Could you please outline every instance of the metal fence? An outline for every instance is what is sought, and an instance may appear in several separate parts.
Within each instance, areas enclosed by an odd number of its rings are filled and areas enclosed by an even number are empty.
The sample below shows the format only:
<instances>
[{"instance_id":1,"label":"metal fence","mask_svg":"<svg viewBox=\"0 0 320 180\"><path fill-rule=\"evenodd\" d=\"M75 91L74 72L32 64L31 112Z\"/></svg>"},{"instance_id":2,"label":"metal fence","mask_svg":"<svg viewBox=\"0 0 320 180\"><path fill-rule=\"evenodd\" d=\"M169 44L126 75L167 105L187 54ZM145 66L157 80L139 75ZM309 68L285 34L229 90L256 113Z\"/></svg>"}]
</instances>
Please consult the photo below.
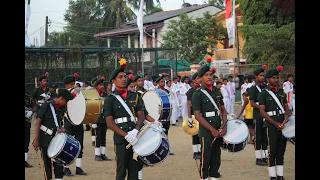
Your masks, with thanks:
<instances>
[{"instance_id":1,"label":"metal fence","mask_svg":"<svg viewBox=\"0 0 320 180\"><path fill-rule=\"evenodd\" d=\"M98 75L102 75L108 78L113 70L119 66L117 56L124 57L127 61L127 69L133 70L135 74L138 70L142 70L141 56L142 52L142 48L117 48L95 47L75 47L71 48L67 47L53 48L44 47L40 48L25 48L25 90L28 95L35 89L35 79L45 74L45 72L49 72L48 82L53 82L59 87L63 87L62 81L65 76L78 72L80 81L89 81ZM165 58L168 51L174 51L174 49L166 48L144 48L144 67L145 73L153 71L151 67L156 68L155 70L157 73L157 61L154 59Z\"/></svg>"}]
</instances>

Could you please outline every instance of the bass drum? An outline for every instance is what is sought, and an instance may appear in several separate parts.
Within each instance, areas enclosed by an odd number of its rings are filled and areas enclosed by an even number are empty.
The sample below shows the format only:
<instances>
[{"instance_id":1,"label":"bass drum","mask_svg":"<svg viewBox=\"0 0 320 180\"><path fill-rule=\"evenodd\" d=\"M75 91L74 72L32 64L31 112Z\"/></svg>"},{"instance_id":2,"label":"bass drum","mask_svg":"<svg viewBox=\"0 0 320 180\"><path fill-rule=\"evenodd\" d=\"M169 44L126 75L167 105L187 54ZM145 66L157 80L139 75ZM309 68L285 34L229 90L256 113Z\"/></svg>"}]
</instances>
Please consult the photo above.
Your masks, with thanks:
<instances>
[{"instance_id":1,"label":"bass drum","mask_svg":"<svg viewBox=\"0 0 320 180\"><path fill-rule=\"evenodd\" d=\"M95 88L90 88L92 89L74 89L70 92L74 92L78 95L72 100L68 101L67 105L68 117L73 125L95 123L101 113L102 109L102 99Z\"/></svg>"},{"instance_id":2,"label":"bass drum","mask_svg":"<svg viewBox=\"0 0 320 180\"><path fill-rule=\"evenodd\" d=\"M289 117L289 121L285 124L284 125L284 129L283 127L282 132L283 136L287 138L291 143L295 145L295 116L293 115Z\"/></svg>"}]
</instances>

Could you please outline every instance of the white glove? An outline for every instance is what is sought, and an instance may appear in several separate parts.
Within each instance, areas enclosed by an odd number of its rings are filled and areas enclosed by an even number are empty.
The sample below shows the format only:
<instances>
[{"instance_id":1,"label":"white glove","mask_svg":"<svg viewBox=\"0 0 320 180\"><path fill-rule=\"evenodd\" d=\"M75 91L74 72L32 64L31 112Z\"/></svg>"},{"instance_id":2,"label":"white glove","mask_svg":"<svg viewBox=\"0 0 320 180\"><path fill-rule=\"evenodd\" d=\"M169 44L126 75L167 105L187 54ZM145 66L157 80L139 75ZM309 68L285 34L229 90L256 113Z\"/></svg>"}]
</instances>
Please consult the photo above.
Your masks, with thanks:
<instances>
[{"instance_id":1,"label":"white glove","mask_svg":"<svg viewBox=\"0 0 320 180\"><path fill-rule=\"evenodd\" d=\"M97 124L92 124L91 127L95 129L96 127L97 129Z\"/></svg>"},{"instance_id":2,"label":"white glove","mask_svg":"<svg viewBox=\"0 0 320 180\"><path fill-rule=\"evenodd\" d=\"M30 118L32 115L33 114L32 111L25 111L25 116L26 118Z\"/></svg>"},{"instance_id":3,"label":"white glove","mask_svg":"<svg viewBox=\"0 0 320 180\"><path fill-rule=\"evenodd\" d=\"M137 129L134 129L130 131L126 134L130 137L131 140L134 140L136 138L138 131Z\"/></svg>"},{"instance_id":4,"label":"white glove","mask_svg":"<svg viewBox=\"0 0 320 180\"><path fill-rule=\"evenodd\" d=\"M193 126L193 122L192 118L188 118L188 125L191 129Z\"/></svg>"},{"instance_id":5,"label":"white glove","mask_svg":"<svg viewBox=\"0 0 320 180\"><path fill-rule=\"evenodd\" d=\"M128 133L125 137L125 138L133 147L138 141L138 139L136 137L132 138Z\"/></svg>"}]
</instances>

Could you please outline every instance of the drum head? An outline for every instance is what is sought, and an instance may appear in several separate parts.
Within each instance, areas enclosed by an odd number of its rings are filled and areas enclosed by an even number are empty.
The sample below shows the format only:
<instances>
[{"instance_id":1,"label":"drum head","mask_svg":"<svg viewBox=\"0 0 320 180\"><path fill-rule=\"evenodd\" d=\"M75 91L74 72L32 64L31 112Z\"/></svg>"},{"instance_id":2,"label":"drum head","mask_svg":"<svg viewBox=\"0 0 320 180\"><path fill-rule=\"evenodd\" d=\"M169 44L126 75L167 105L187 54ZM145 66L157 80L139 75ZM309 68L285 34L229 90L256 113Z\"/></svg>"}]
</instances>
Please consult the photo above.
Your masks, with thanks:
<instances>
[{"instance_id":1,"label":"drum head","mask_svg":"<svg viewBox=\"0 0 320 180\"><path fill-rule=\"evenodd\" d=\"M60 133L56 135L51 141L49 145L47 150L48 156L49 158L53 158L60 153L60 152L63 148L64 145L66 141L66 134L62 133Z\"/></svg>"},{"instance_id":2,"label":"drum head","mask_svg":"<svg viewBox=\"0 0 320 180\"><path fill-rule=\"evenodd\" d=\"M159 120L160 116L159 108L162 107L162 103L161 100L156 92L152 91L148 91L144 93L142 97L143 101L144 101L145 107L151 117L156 120Z\"/></svg>"},{"instance_id":3,"label":"drum head","mask_svg":"<svg viewBox=\"0 0 320 180\"><path fill-rule=\"evenodd\" d=\"M287 138L294 138L295 136L295 116L290 116L289 119L288 123L284 124L284 129L282 129L283 136Z\"/></svg>"},{"instance_id":4,"label":"drum head","mask_svg":"<svg viewBox=\"0 0 320 180\"><path fill-rule=\"evenodd\" d=\"M70 119L74 125L78 125L81 124L85 116L86 110L86 100L84 96L82 91L80 91L80 93L72 100L68 101L67 106L68 116L69 114Z\"/></svg>"},{"instance_id":5,"label":"drum head","mask_svg":"<svg viewBox=\"0 0 320 180\"><path fill-rule=\"evenodd\" d=\"M244 141L248 138L249 134L249 131L247 126L243 121L234 119L232 120L228 120L227 123L227 132L225 136L223 136L223 138L226 142L234 144L236 144L240 143Z\"/></svg>"},{"instance_id":6,"label":"drum head","mask_svg":"<svg viewBox=\"0 0 320 180\"><path fill-rule=\"evenodd\" d=\"M160 133L157 129L151 128L147 129L144 134L140 137L138 141L133 147L133 151L137 153L140 156L146 156L156 151L159 146L160 146L161 142L161 138L162 138Z\"/></svg>"}]
</instances>

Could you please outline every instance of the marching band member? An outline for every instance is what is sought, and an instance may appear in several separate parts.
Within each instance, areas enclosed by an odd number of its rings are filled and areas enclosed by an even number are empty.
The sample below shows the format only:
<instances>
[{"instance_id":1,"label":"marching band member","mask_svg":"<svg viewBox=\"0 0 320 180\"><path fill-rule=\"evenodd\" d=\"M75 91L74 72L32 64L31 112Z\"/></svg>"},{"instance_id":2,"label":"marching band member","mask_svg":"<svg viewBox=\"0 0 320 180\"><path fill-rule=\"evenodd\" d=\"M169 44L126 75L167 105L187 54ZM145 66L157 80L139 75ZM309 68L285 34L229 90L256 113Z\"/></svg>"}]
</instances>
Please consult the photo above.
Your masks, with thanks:
<instances>
[{"instance_id":1,"label":"marching band member","mask_svg":"<svg viewBox=\"0 0 320 180\"><path fill-rule=\"evenodd\" d=\"M244 82L241 86L241 93L240 91L241 94L245 93L247 88L248 88L248 83L249 83L248 79L248 75L246 75L242 78L244 78ZM243 106L243 99L241 99L242 104Z\"/></svg>"},{"instance_id":2,"label":"marching band member","mask_svg":"<svg viewBox=\"0 0 320 180\"><path fill-rule=\"evenodd\" d=\"M92 128L92 124L90 122L89 125L91 128L90 127L91 131L90 129L91 134L92 146L96 147L95 146L96 142L96 129L95 131L96 126L95 124ZM88 86L88 89L90 89L94 87L94 84L95 82L98 78L99 77L101 76L99 75L97 76L93 79L91 81L91 86Z\"/></svg>"},{"instance_id":3,"label":"marching band member","mask_svg":"<svg viewBox=\"0 0 320 180\"><path fill-rule=\"evenodd\" d=\"M291 99L290 100L290 104L288 104L289 109L292 111L292 115L295 115L295 85L293 85L293 89L291 93L290 91L291 96L290 94Z\"/></svg>"},{"instance_id":4,"label":"marching band member","mask_svg":"<svg viewBox=\"0 0 320 180\"><path fill-rule=\"evenodd\" d=\"M29 145L30 141L30 132L31 124L28 120L27 118L32 116L33 111L28 111L30 112L26 112L29 114L26 114L25 121L25 168L29 168L34 167L27 162L28 160ZM32 105L31 98L30 96L26 94L25 97L25 107L30 108L28 109L32 109Z\"/></svg>"},{"instance_id":5,"label":"marching band member","mask_svg":"<svg viewBox=\"0 0 320 180\"><path fill-rule=\"evenodd\" d=\"M182 117L183 119L188 118L188 111L187 98L186 94L189 89L188 87L189 85L188 86L189 78L187 76L183 76L181 80L182 82L180 86L180 90L181 102L181 109Z\"/></svg>"},{"instance_id":6,"label":"marching band member","mask_svg":"<svg viewBox=\"0 0 320 180\"><path fill-rule=\"evenodd\" d=\"M182 110L181 97L180 91L181 83L181 77L179 74L177 77L177 84L176 82L178 100L179 104L181 105L178 110L178 117L182 117L182 113L181 108Z\"/></svg>"},{"instance_id":7,"label":"marching band member","mask_svg":"<svg viewBox=\"0 0 320 180\"><path fill-rule=\"evenodd\" d=\"M195 90L200 88L201 80L200 76L199 78L198 76L198 72L195 72L192 76L192 81L194 82L194 86L190 89L188 90L186 94L187 96L188 114L188 125L189 127L193 127L193 124L192 115L194 115L194 113L192 109L192 96L195 91ZM193 155L193 159L200 159L201 157L201 147L199 138L198 134L192 136L192 145L194 154Z\"/></svg>"},{"instance_id":8,"label":"marching band member","mask_svg":"<svg viewBox=\"0 0 320 180\"><path fill-rule=\"evenodd\" d=\"M279 72L283 69L279 65L277 68L273 68L266 72L265 76L268 82L268 86L260 93L258 98L259 100L260 112L263 118L265 118L265 125L267 129L267 135L269 148L268 164L268 168L269 176L271 180L284 180L283 175L284 177L284 155L286 148L287 138L284 137L281 130L284 128L284 124L288 122L289 112L286 95L283 89L278 87L279 83Z\"/></svg>"},{"instance_id":9,"label":"marching band member","mask_svg":"<svg viewBox=\"0 0 320 180\"><path fill-rule=\"evenodd\" d=\"M49 89L47 86L47 79L46 79L48 75L48 71L47 73L46 71L45 76L42 76L39 78L40 86L34 90L31 96L31 97L33 104L34 108L35 106L35 111L36 113L39 108L40 108L41 104L40 102L39 104L39 100L43 100L46 99L42 96L45 95L48 93Z\"/></svg>"},{"instance_id":10,"label":"marching band member","mask_svg":"<svg viewBox=\"0 0 320 180\"><path fill-rule=\"evenodd\" d=\"M291 101L291 95L293 88L293 76L292 74L288 74L287 77L287 82L286 80L283 84L283 88L287 96L287 101L289 105Z\"/></svg>"},{"instance_id":11,"label":"marching band member","mask_svg":"<svg viewBox=\"0 0 320 180\"><path fill-rule=\"evenodd\" d=\"M127 81L126 82L126 87L128 91L136 92L135 89L135 83L133 79L134 79L134 78L133 74L129 74L128 77Z\"/></svg>"},{"instance_id":12,"label":"marching band member","mask_svg":"<svg viewBox=\"0 0 320 180\"><path fill-rule=\"evenodd\" d=\"M50 98L51 99L52 99L56 97L56 90L57 86L55 84L51 83L49 83L48 88L49 86Z\"/></svg>"},{"instance_id":13,"label":"marching band member","mask_svg":"<svg viewBox=\"0 0 320 180\"><path fill-rule=\"evenodd\" d=\"M45 173L44 174L46 180L52 179L52 166L53 164L53 169L56 180L62 180L64 174L63 170L63 166L59 165L55 162L51 161L47 154L47 150L50 142L57 132L65 133L65 129L60 126L62 128L57 129L56 123L55 125L53 114L57 117L58 124L61 124L62 119L64 114L66 110L66 105L68 101L73 99L74 97L69 90L65 89L59 89L58 92L57 97L50 101L43 104L40 108L37 115L35 131L35 138L33 144L35 151L37 152L39 147L41 152L41 156L43 160ZM52 112L51 106L53 106L56 112Z\"/></svg>"},{"instance_id":14,"label":"marching band member","mask_svg":"<svg viewBox=\"0 0 320 180\"><path fill-rule=\"evenodd\" d=\"M234 77L233 79L233 76L228 76L228 81L230 96L230 114L234 114L234 106L236 94L236 89L235 85L236 86L234 82L233 81Z\"/></svg>"},{"instance_id":15,"label":"marching band member","mask_svg":"<svg viewBox=\"0 0 320 180\"><path fill-rule=\"evenodd\" d=\"M156 80L157 85L158 83L158 89L160 89L164 91L169 95L170 92L166 89L164 88L165 84L165 80L164 79L165 73L162 73L161 76L159 76ZM170 118L169 120L165 119L161 119L163 120L159 120L162 124L162 125L165 130L165 134L167 135L167 140L168 138L168 132L170 128L171 123L170 122ZM173 152L169 152L169 155L174 155L174 153Z\"/></svg>"},{"instance_id":16,"label":"marching band member","mask_svg":"<svg viewBox=\"0 0 320 180\"><path fill-rule=\"evenodd\" d=\"M103 82L104 84L104 90L105 90L104 94L111 94L112 93L111 88L112 90L112 83L109 81L105 81Z\"/></svg>"},{"instance_id":17,"label":"marching band member","mask_svg":"<svg viewBox=\"0 0 320 180\"><path fill-rule=\"evenodd\" d=\"M152 90L157 88L157 83L156 82L157 76L152 76L152 84L149 88L148 90Z\"/></svg>"},{"instance_id":18,"label":"marching band member","mask_svg":"<svg viewBox=\"0 0 320 180\"><path fill-rule=\"evenodd\" d=\"M264 126L264 122L263 118L260 113L260 108L258 100L258 97L261 91L265 88L265 84L263 83L264 79L264 73L268 66L264 65L263 66L253 71L254 76L256 76L257 83L249 88L249 97L250 103L253 108L253 116L255 124L255 147L256 165L266 166L267 164L268 149L268 145L266 133Z\"/></svg>"},{"instance_id":19,"label":"marching band member","mask_svg":"<svg viewBox=\"0 0 320 180\"><path fill-rule=\"evenodd\" d=\"M83 124L75 125L71 124L70 120L68 116L68 115L67 111L64 117L64 127L69 135L74 136L74 138L78 140L81 145L81 149L78 157L76 160L76 174L79 175L88 175L82 169L82 161L83 149L83 145L84 131ZM63 81L65 88L69 90L70 92L74 89L75 85L75 81L77 80L78 76L77 72L72 75L69 75L65 77L64 77ZM66 176L74 176L71 172L68 166L65 166L65 171L64 169L65 175Z\"/></svg>"},{"instance_id":20,"label":"marching band member","mask_svg":"<svg viewBox=\"0 0 320 180\"><path fill-rule=\"evenodd\" d=\"M227 114L230 114L231 110L230 112L231 108L230 108L231 106L230 93L227 86L227 81L229 81L225 78L223 78L222 85L220 90L222 94L224 103L224 106L226 110Z\"/></svg>"},{"instance_id":21,"label":"marching band member","mask_svg":"<svg viewBox=\"0 0 320 180\"><path fill-rule=\"evenodd\" d=\"M146 86L145 87L146 80L143 81L143 75L141 71L138 71L136 76L135 76L133 80L135 83L135 91L140 93L141 95L146 92L149 90L145 88Z\"/></svg>"},{"instance_id":22,"label":"marching band member","mask_svg":"<svg viewBox=\"0 0 320 180\"><path fill-rule=\"evenodd\" d=\"M227 113L225 109L223 100L224 98L219 92L216 87L213 86L213 79L212 74L216 71L215 67L210 69L211 63L209 59L200 69L197 76L201 77L202 83L199 89L194 92L192 98L192 108L194 112L195 117L199 123L199 132L198 134L200 138L201 148L201 163L200 167L201 171L200 175L202 180L208 180L208 176L210 180L216 180L222 175L218 172L221 162L221 149L220 147L222 139L219 137L223 137L227 131ZM222 125L220 124L222 119Z\"/></svg>"},{"instance_id":23,"label":"marching band member","mask_svg":"<svg viewBox=\"0 0 320 180\"><path fill-rule=\"evenodd\" d=\"M177 115L179 105L178 104L178 98L175 90L174 89L172 81L169 79L167 82L167 88L166 88L170 93L170 101L172 105L172 111L171 115L170 120L171 125L175 126L177 121L178 116Z\"/></svg>"},{"instance_id":24,"label":"marching band member","mask_svg":"<svg viewBox=\"0 0 320 180\"><path fill-rule=\"evenodd\" d=\"M152 83L153 82L149 81L149 77L147 73L145 73L144 76L144 87L143 88L147 90L149 90L151 88L152 84Z\"/></svg>"},{"instance_id":25,"label":"marching band member","mask_svg":"<svg viewBox=\"0 0 320 180\"><path fill-rule=\"evenodd\" d=\"M179 119L181 105L179 99L179 93L178 80L179 78L178 77L174 77L173 80L171 87L172 91L175 92L176 96L177 109L175 115L174 113L176 121L178 121L178 117Z\"/></svg>"},{"instance_id":26,"label":"marching band member","mask_svg":"<svg viewBox=\"0 0 320 180\"><path fill-rule=\"evenodd\" d=\"M116 174L116 180L124 180L126 176L128 170L128 179L138 179L138 173L141 169L141 165L140 162L136 161L132 158L133 154L132 146L128 149L126 149L127 144L135 145L138 140L136 136L142 125L145 118L144 117L142 100L137 93L126 90L126 75L124 72L126 65L126 60L121 58L120 63L120 67L113 71L111 75L110 80L115 86L115 90L112 94L107 96L104 102L104 106L103 108L108 127L114 132L114 139L116 158L117 163Z\"/></svg>"},{"instance_id":27,"label":"marching band member","mask_svg":"<svg viewBox=\"0 0 320 180\"><path fill-rule=\"evenodd\" d=\"M103 111L101 111L101 113L97 120L93 125L92 123L92 127L94 127L96 136L95 149L95 160L98 161L112 161L106 155L106 138L107 126L106 122L104 118ZM94 83L94 87L97 91L100 97L105 97L108 95L104 93L104 82L105 78L104 76L100 76Z\"/></svg>"},{"instance_id":28,"label":"marching band member","mask_svg":"<svg viewBox=\"0 0 320 180\"><path fill-rule=\"evenodd\" d=\"M214 84L212 85L216 86L216 85L219 80L218 76L214 75L213 74L213 78Z\"/></svg>"}]
</instances>

